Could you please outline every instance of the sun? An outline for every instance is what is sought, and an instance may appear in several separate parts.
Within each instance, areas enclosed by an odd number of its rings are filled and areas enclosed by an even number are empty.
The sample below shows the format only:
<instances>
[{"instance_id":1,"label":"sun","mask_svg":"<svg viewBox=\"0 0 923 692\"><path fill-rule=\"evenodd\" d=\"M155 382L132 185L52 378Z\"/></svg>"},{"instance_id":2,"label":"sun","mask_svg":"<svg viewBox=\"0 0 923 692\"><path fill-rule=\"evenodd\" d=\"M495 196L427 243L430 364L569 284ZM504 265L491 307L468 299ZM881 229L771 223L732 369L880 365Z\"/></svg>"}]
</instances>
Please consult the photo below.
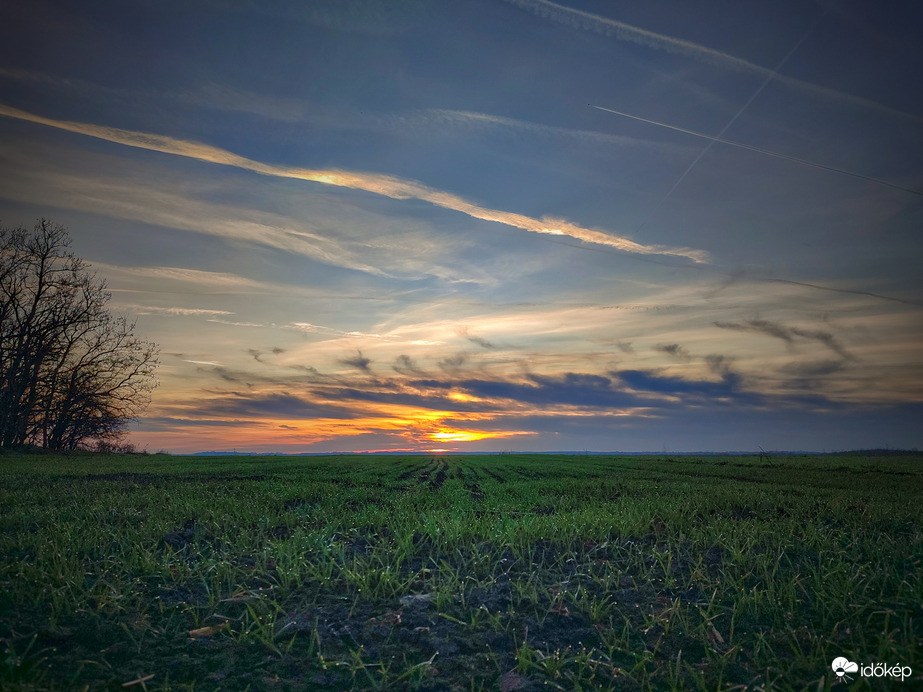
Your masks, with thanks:
<instances>
[{"instance_id":1,"label":"sun","mask_svg":"<svg viewBox=\"0 0 923 692\"><path fill-rule=\"evenodd\" d=\"M476 441L490 437L490 435L482 433L470 431L442 430L442 431L431 433L427 436L436 441L443 442L463 442Z\"/></svg>"}]
</instances>

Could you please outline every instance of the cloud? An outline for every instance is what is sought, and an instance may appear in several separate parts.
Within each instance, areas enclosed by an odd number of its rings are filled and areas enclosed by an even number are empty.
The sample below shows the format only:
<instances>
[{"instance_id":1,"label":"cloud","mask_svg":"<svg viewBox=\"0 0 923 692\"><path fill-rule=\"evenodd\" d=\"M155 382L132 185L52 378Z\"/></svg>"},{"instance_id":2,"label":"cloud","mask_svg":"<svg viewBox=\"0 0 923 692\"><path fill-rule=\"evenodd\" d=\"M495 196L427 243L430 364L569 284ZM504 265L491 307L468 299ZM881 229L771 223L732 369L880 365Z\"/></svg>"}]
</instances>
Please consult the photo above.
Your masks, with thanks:
<instances>
[{"instance_id":1,"label":"cloud","mask_svg":"<svg viewBox=\"0 0 923 692\"><path fill-rule=\"evenodd\" d=\"M357 355L351 358L341 359L339 362L343 364L357 369L363 372L369 373L370 369L371 359L364 357L361 351L357 351Z\"/></svg>"},{"instance_id":2,"label":"cloud","mask_svg":"<svg viewBox=\"0 0 923 692\"><path fill-rule=\"evenodd\" d=\"M103 262L91 261L92 269L101 271L108 275L116 274L131 277L143 277L188 283L204 287L219 289L223 292L234 291L250 294L259 291L270 291L291 292L299 287L254 280L239 275L185 268L160 266L136 266L114 265Z\"/></svg>"},{"instance_id":3,"label":"cloud","mask_svg":"<svg viewBox=\"0 0 923 692\"><path fill-rule=\"evenodd\" d=\"M842 347L832 334L823 331L815 330L805 330L797 328L792 328L792 333L796 335L804 338L818 341L845 359L851 359L853 356Z\"/></svg>"},{"instance_id":4,"label":"cloud","mask_svg":"<svg viewBox=\"0 0 923 692\"><path fill-rule=\"evenodd\" d=\"M716 382L704 380L689 380L681 378L657 375L650 372L637 370L622 370L615 374L626 385L636 391L670 395L715 398L749 399L755 401L760 399L759 395L742 392L739 386L740 378L732 373L727 373L720 382Z\"/></svg>"},{"instance_id":5,"label":"cloud","mask_svg":"<svg viewBox=\"0 0 923 692\"><path fill-rule=\"evenodd\" d=\"M715 137L702 133L620 111L594 105L593 107L600 110L672 130L681 132L705 139L712 143L717 142L803 165L823 170L830 171L872 182L923 197L923 192L884 180L841 168L823 164L735 141L723 138L719 136ZM709 144L705 151L711 148L712 144Z\"/></svg>"},{"instance_id":6,"label":"cloud","mask_svg":"<svg viewBox=\"0 0 923 692\"><path fill-rule=\"evenodd\" d=\"M458 355L444 358L438 362L439 367L446 371L450 371L451 372L459 370L466 362L467 358L465 354L456 354Z\"/></svg>"},{"instance_id":7,"label":"cloud","mask_svg":"<svg viewBox=\"0 0 923 692\"><path fill-rule=\"evenodd\" d=\"M266 325L259 323L244 322L240 322L218 319L209 319L206 321L213 323L221 324L230 326L243 327L265 327Z\"/></svg>"},{"instance_id":8,"label":"cloud","mask_svg":"<svg viewBox=\"0 0 923 692\"><path fill-rule=\"evenodd\" d=\"M470 342L475 344L485 349L492 350L499 348L498 346L483 338L471 335L466 327L456 328L456 333Z\"/></svg>"},{"instance_id":9,"label":"cloud","mask_svg":"<svg viewBox=\"0 0 923 692\"><path fill-rule=\"evenodd\" d=\"M619 387L608 377L598 375L581 373L567 373L561 376L527 375L527 382L512 382L500 380L467 379L456 383L464 392L488 399L506 399L538 406L563 405L585 408L617 408L637 406L652 403L651 400L644 399Z\"/></svg>"},{"instance_id":10,"label":"cloud","mask_svg":"<svg viewBox=\"0 0 923 692\"><path fill-rule=\"evenodd\" d=\"M680 145L588 130L583 130L547 125L528 121L472 111L441 109L429 109L412 115L390 118L403 127L420 125L431 125L441 128L454 126L468 129L489 130L501 128L538 137L568 140L572 142L597 147L601 144L608 144L620 147L642 147L664 151L676 151L684 148Z\"/></svg>"},{"instance_id":11,"label":"cloud","mask_svg":"<svg viewBox=\"0 0 923 692\"><path fill-rule=\"evenodd\" d=\"M112 306L117 309L130 311L142 315L162 315L185 316L199 316L206 315L210 316L221 315L230 315L235 313L229 311L208 309L177 307L164 307L146 306L134 304L119 304Z\"/></svg>"},{"instance_id":12,"label":"cloud","mask_svg":"<svg viewBox=\"0 0 923 692\"><path fill-rule=\"evenodd\" d=\"M266 417L286 420L327 418L350 419L358 415L354 410L333 404L311 402L291 394L275 393L256 394L231 392L217 398L196 400L190 403L198 414L205 418L211 418L223 416L248 416L258 418Z\"/></svg>"},{"instance_id":13,"label":"cloud","mask_svg":"<svg viewBox=\"0 0 923 692\"><path fill-rule=\"evenodd\" d=\"M774 80L797 90L904 118L920 121L919 117L884 105L871 100L777 73L773 70L732 55L686 40L658 33L595 14L568 7L546 0L505 0L510 3L545 18L577 29L590 31L657 50L690 57L701 62L740 72L754 74L764 77L772 76Z\"/></svg>"},{"instance_id":14,"label":"cloud","mask_svg":"<svg viewBox=\"0 0 923 692\"><path fill-rule=\"evenodd\" d=\"M337 170L316 170L273 165L246 158L207 144L160 135L86 123L51 119L0 104L0 115L47 126L128 146L251 171L266 176L293 179L364 191L398 200L416 199L481 220L488 221L538 234L570 237L589 244L613 248L622 252L644 255L667 255L683 257L698 262L707 262L708 254L700 250L641 244L624 237L582 227L567 220L551 217L535 218L516 213L483 207L451 193L429 187L418 182L380 174Z\"/></svg>"},{"instance_id":15,"label":"cloud","mask_svg":"<svg viewBox=\"0 0 923 692\"><path fill-rule=\"evenodd\" d=\"M254 360L258 362L263 363L262 359L261 361L262 352L256 349L247 349L247 353L252 356Z\"/></svg>"},{"instance_id":16,"label":"cloud","mask_svg":"<svg viewBox=\"0 0 923 692\"><path fill-rule=\"evenodd\" d=\"M223 420L219 419L199 418L190 419L186 418L163 416L153 416L149 417L144 417L142 421L142 428L147 431L158 430L167 430L177 427L189 427L193 428L204 427L233 427L261 425L260 421Z\"/></svg>"},{"instance_id":17,"label":"cloud","mask_svg":"<svg viewBox=\"0 0 923 692\"><path fill-rule=\"evenodd\" d=\"M505 0L540 16L574 28L590 31L659 50L690 56L702 61L747 72L770 73L771 71L740 58L688 41L661 34L598 15L557 4L548 0Z\"/></svg>"},{"instance_id":18,"label":"cloud","mask_svg":"<svg viewBox=\"0 0 923 692\"><path fill-rule=\"evenodd\" d=\"M784 341L791 346L795 341L795 337L817 341L847 360L854 358L836 339L833 335L828 332L817 330L810 330L793 327L788 327L768 320L754 319L744 323L714 322L715 326L725 329L763 333L767 335Z\"/></svg>"},{"instance_id":19,"label":"cloud","mask_svg":"<svg viewBox=\"0 0 923 692\"><path fill-rule=\"evenodd\" d=\"M419 368L415 362L409 355L402 354L397 357L394 365L392 366L395 372L404 375L425 375L425 372Z\"/></svg>"},{"instance_id":20,"label":"cloud","mask_svg":"<svg viewBox=\"0 0 923 692\"><path fill-rule=\"evenodd\" d=\"M745 323L714 322L714 325L723 329L729 329L743 331L753 331L763 333L791 344L793 341L792 335L789 330L779 324L764 320L750 320Z\"/></svg>"},{"instance_id":21,"label":"cloud","mask_svg":"<svg viewBox=\"0 0 923 692\"><path fill-rule=\"evenodd\" d=\"M298 122L306 116L306 108L304 104L294 99L289 99L250 92L214 82L208 82L195 89L173 96L178 100L199 106L226 111L235 111L259 116L264 118L289 122ZM168 93L165 98L171 98Z\"/></svg>"},{"instance_id":22,"label":"cloud","mask_svg":"<svg viewBox=\"0 0 923 692\"><path fill-rule=\"evenodd\" d=\"M723 355L713 354L705 357L706 363L710 371L723 376L730 372L730 366L733 361L733 358Z\"/></svg>"},{"instance_id":23,"label":"cloud","mask_svg":"<svg viewBox=\"0 0 923 692\"><path fill-rule=\"evenodd\" d=\"M429 412L440 412L436 418L440 419L453 414L466 413L498 415L504 412L495 402L481 401L474 399L427 391L434 388L446 391L457 388L452 382L436 383L437 387L420 387L406 388L386 382L380 382L377 387L331 387L319 388L313 391L315 396L338 402L358 402L400 406L410 410L409 416L423 420L419 410L425 409ZM413 384L421 385L421 381ZM366 415L372 413L367 410Z\"/></svg>"},{"instance_id":24,"label":"cloud","mask_svg":"<svg viewBox=\"0 0 923 692\"><path fill-rule=\"evenodd\" d=\"M665 353L679 360L688 361L692 358L688 351L678 344L661 345L654 346L654 350Z\"/></svg>"},{"instance_id":25,"label":"cloud","mask_svg":"<svg viewBox=\"0 0 923 692\"><path fill-rule=\"evenodd\" d=\"M475 336L470 336L466 336L467 340L475 344L480 346L485 349L491 350L499 348L499 347L485 339Z\"/></svg>"},{"instance_id":26,"label":"cloud","mask_svg":"<svg viewBox=\"0 0 923 692\"><path fill-rule=\"evenodd\" d=\"M311 333L327 333L342 337L365 338L383 339L384 338L381 334L367 333L359 331L346 331L324 326L303 322L296 322L285 326L285 328Z\"/></svg>"},{"instance_id":27,"label":"cloud","mask_svg":"<svg viewBox=\"0 0 923 692\"><path fill-rule=\"evenodd\" d=\"M219 366L215 367L210 371L203 368L198 368L199 372L204 372L216 375L224 381L236 384L243 384L249 387L250 385L242 379L237 374L233 374L227 368Z\"/></svg>"},{"instance_id":28,"label":"cloud","mask_svg":"<svg viewBox=\"0 0 923 692\"><path fill-rule=\"evenodd\" d=\"M820 360L788 363L780 368L781 372L793 375L800 378L812 378L821 377L839 372L847 368L844 360L829 360Z\"/></svg>"},{"instance_id":29,"label":"cloud","mask_svg":"<svg viewBox=\"0 0 923 692\"><path fill-rule=\"evenodd\" d=\"M305 104L293 99L250 92L215 82L206 82L193 89L178 93L148 90L113 88L84 80L61 77L31 70L0 68L0 79L6 79L28 84L31 88L38 88L53 96L70 102L84 100L109 103L122 108L144 108L170 101L226 111L236 111L283 122L297 122L306 116Z\"/></svg>"}]
</instances>

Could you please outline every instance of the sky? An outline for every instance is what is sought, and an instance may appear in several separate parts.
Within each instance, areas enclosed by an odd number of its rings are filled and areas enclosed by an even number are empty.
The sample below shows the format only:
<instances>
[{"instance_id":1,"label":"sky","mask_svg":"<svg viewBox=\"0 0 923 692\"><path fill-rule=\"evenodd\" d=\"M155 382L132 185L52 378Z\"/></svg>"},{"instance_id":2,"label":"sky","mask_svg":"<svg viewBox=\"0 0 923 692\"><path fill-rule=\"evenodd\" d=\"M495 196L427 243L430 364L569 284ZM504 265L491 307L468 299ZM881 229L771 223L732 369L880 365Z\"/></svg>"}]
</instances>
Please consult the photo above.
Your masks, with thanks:
<instances>
[{"instance_id":1,"label":"sky","mask_svg":"<svg viewBox=\"0 0 923 692\"><path fill-rule=\"evenodd\" d=\"M30 0L5 7L0 25L0 224L9 228L48 218L69 228L75 252L109 283L112 310L136 320L136 334L160 345L159 388L128 435L139 448L174 452L534 451L567 450L623 451L831 450L923 446L923 63L923 6L910 0L595 1L503 0L206 0L195 2Z\"/></svg>"}]
</instances>

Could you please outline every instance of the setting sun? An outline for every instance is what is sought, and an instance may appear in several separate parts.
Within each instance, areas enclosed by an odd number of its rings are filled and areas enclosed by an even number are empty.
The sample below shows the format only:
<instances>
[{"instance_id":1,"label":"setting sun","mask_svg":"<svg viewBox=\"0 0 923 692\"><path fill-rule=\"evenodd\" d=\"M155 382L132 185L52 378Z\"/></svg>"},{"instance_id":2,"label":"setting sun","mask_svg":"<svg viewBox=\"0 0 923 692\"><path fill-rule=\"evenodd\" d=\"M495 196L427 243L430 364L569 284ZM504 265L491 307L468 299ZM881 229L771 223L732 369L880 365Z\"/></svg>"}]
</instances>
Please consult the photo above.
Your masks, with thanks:
<instances>
[{"instance_id":1,"label":"setting sun","mask_svg":"<svg viewBox=\"0 0 923 692\"><path fill-rule=\"evenodd\" d=\"M466 431L440 431L442 432L430 433L429 437L436 441L449 442L474 441L487 438L493 436L485 433Z\"/></svg>"}]
</instances>

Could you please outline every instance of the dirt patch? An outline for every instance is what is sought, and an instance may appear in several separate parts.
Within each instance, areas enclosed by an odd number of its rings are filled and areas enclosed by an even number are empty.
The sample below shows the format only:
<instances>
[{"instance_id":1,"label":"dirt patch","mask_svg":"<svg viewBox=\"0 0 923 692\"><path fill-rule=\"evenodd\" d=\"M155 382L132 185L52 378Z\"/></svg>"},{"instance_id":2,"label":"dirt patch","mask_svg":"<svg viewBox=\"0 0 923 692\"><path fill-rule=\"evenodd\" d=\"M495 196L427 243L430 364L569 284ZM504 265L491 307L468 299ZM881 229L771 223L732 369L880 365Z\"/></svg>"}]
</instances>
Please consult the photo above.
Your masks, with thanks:
<instances>
[{"instance_id":1,"label":"dirt patch","mask_svg":"<svg viewBox=\"0 0 923 692\"><path fill-rule=\"evenodd\" d=\"M464 487L468 492L472 500L477 503L481 503L484 499L485 495L478 483L474 482L475 483L466 483Z\"/></svg>"},{"instance_id":2,"label":"dirt patch","mask_svg":"<svg viewBox=\"0 0 923 692\"><path fill-rule=\"evenodd\" d=\"M183 528L165 535L161 538L161 542L176 551L181 550L195 542L196 538L196 525L195 520L191 519L184 522Z\"/></svg>"},{"instance_id":3,"label":"dirt patch","mask_svg":"<svg viewBox=\"0 0 923 692\"><path fill-rule=\"evenodd\" d=\"M492 612L505 612L512 606L512 592L509 574L505 573L498 576L493 584L487 587L475 587L465 594L465 603L474 608L483 608Z\"/></svg>"},{"instance_id":4,"label":"dirt patch","mask_svg":"<svg viewBox=\"0 0 923 692\"><path fill-rule=\"evenodd\" d=\"M200 605L208 602L208 594L206 589L202 585L191 587L182 586L166 587L161 587L157 592L156 599L167 606L184 605L188 604L193 605Z\"/></svg>"}]
</instances>

